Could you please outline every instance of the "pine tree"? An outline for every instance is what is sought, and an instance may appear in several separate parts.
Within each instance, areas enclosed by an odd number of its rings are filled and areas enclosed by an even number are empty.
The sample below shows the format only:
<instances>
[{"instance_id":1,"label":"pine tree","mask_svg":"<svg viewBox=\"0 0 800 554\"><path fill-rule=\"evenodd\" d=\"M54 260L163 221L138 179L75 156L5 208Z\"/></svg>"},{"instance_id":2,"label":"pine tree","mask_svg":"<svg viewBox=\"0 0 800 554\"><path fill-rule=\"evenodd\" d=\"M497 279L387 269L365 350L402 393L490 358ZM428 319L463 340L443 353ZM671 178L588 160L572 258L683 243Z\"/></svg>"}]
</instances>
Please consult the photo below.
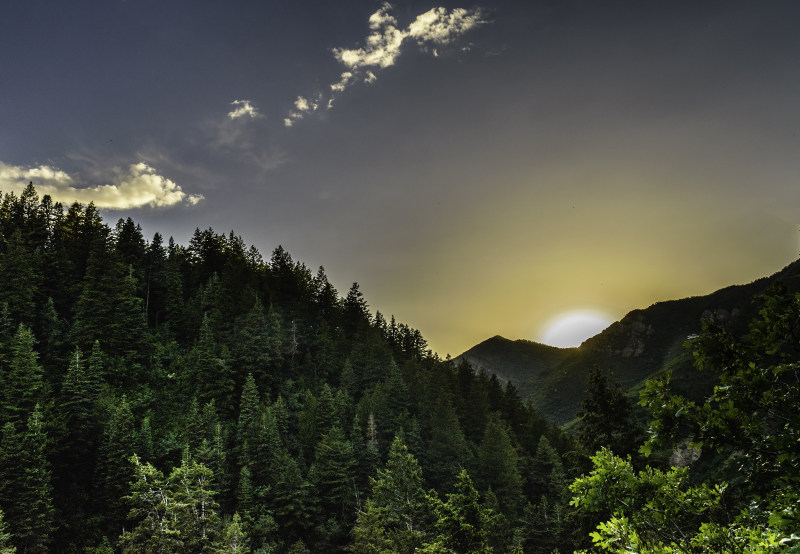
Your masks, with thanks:
<instances>
[{"instance_id":1,"label":"pine tree","mask_svg":"<svg viewBox=\"0 0 800 554\"><path fill-rule=\"evenodd\" d=\"M243 554L250 552L249 545L249 541L247 536L243 529L241 519L237 511L233 516L231 520L226 526L223 535L224 537L222 549L219 551L226 554Z\"/></svg>"},{"instance_id":2,"label":"pine tree","mask_svg":"<svg viewBox=\"0 0 800 554\"><path fill-rule=\"evenodd\" d=\"M400 438L395 438L390 449L385 469L379 470L377 476L371 480L372 489L371 502L364 510L366 520L375 516L369 513L371 509L381 513L380 520L392 552L412 553L422 545L432 522L432 518L423 487L422 471L416 459L408 450ZM360 525L365 525L366 521L361 521Z\"/></svg>"},{"instance_id":3,"label":"pine tree","mask_svg":"<svg viewBox=\"0 0 800 554\"><path fill-rule=\"evenodd\" d=\"M46 455L46 447L47 439L44 429L43 417L37 405L29 418L24 443L26 462L23 485L24 496L21 501L27 515L14 526L20 549L24 552L48 552L48 548L54 528L51 477L50 467Z\"/></svg>"},{"instance_id":4,"label":"pine tree","mask_svg":"<svg viewBox=\"0 0 800 554\"><path fill-rule=\"evenodd\" d=\"M0 554L16 554L16 548L12 544L12 535L8 531L8 527L6 522L4 519L4 515L2 510L0 510Z\"/></svg>"},{"instance_id":5,"label":"pine tree","mask_svg":"<svg viewBox=\"0 0 800 554\"><path fill-rule=\"evenodd\" d=\"M481 480L486 488L490 487L498 497L502 513L513 519L519 515L523 502L522 479L518 465L518 456L513 446L506 426L497 415L493 415L490 419L485 428L482 441L478 453L478 464Z\"/></svg>"},{"instance_id":6,"label":"pine tree","mask_svg":"<svg viewBox=\"0 0 800 554\"><path fill-rule=\"evenodd\" d=\"M216 492L212 490L213 472L207 467L192 460L188 455L184 455L181 466L173 470L168 479L168 484L173 504L176 508L177 527L187 552L214 552L214 544L220 534L219 506L216 500Z\"/></svg>"},{"instance_id":7,"label":"pine tree","mask_svg":"<svg viewBox=\"0 0 800 554\"><path fill-rule=\"evenodd\" d=\"M425 465L430 481L435 487L447 490L452 486L460 469L468 465L470 453L462 430L455 412L446 396L441 396L438 401L431 422L432 430L426 453L426 461Z\"/></svg>"},{"instance_id":8,"label":"pine tree","mask_svg":"<svg viewBox=\"0 0 800 554\"><path fill-rule=\"evenodd\" d=\"M133 472L130 494L124 497L130 507L129 518L135 523L130 531L123 531L119 541L124 553L148 552L183 552L184 543L181 539L177 523L176 509L162 473L150 464L143 462L135 454L129 459Z\"/></svg>"},{"instance_id":9,"label":"pine tree","mask_svg":"<svg viewBox=\"0 0 800 554\"><path fill-rule=\"evenodd\" d=\"M338 426L334 426L330 431L323 436L316 448L314 462L310 471L310 479L316 488L323 513L334 515L340 523L351 523L355 504L354 477L353 473L355 462L351 444L346 439L343 432Z\"/></svg>"},{"instance_id":10,"label":"pine tree","mask_svg":"<svg viewBox=\"0 0 800 554\"><path fill-rule=\"evenodd\" d=\"M273 352L270 344L271 338L271 331L266 313L260 300L256 299L255 303L238 326L236 341L236 362L241 372L252 374L262 390L266 391L266 396L269 397L269 392L274 385L274 373L270 371L273 360Z\"/></svg>"},{"instance_id":11,"label":"pine tree","mask_svg":"<svg viewBox=\"0 0 800 554\"><path fill-rule=\"evenodd\" d=\"M4 396L0 421L11 422L22 427L33 411L36 404L44 400L44 386L42 376L42 369L38 363L38 355L34 349L35 339L31 329L20 323L11 345L9 369L7 375L4 390Z\"/></svg>"},{"instance_id":12,"label":"pine tree","mask_svg":"<svg viewBox=\"0 0 800 554\"><path fill-rule=\"evenodd\" d=\"M261 440L261 425L259 394L253 374L249 373L246 378L242 392L239 408L239 416L237 428L237 447L239 455L239 466L247 467L252 471L257 456L255 452Z\"/></svg>"},{"instance_id":13,"label":"pine tree","mask_svg":"<svg viewBox=\"0 0 800 554\"><path fill-rule=\"evenodd\" d=\"M226 349L218 344L212 329L211 318L207 316L203 320L198 340L190 355L192 367L192 385L196 389L199 401L205 403L214 400L217 407L223 415L233 414L235 382L232 368L228 359Z\"/></svg>"},{"instance_id":14,"label":"pine tree","mask_svg":"<svg viewBox=\"0 0 800 554\"><path fill-rule=\"evenodd\" d=\"M630 454L637 458L638 447L643 435L639 424L634 417L632 401L626 396L619 382L598 367L593 367L587 379L587 395L582 402L577 425L578 442L589 455L593 454L604 446L609 448L616 454L623 457Z\"/></svg>"},{"instance_id":15,"label":"pine tree","mask_svg":"<svg viewBox=\"0 0 800 554\"><path fill-rule=\"evenodd\" d=\"M36 305L35 301L42 283L42 277L39 258L26 244L21 230L18 229L0 245L0 299L0 303L7 303L10 315L15 321L33 325L36 312Z\"/></svg>"},{"instance_id":16,"label":"pine tree","mask_svg":"<svg viewBox=\"0 0 800 554\"><path fill-rule=\"evenodd\" d=\"M391 540L387 538L386 529L384 524L387 508L375 506L371 499L367 499L363 509L359 513L352 531L353 541L350 547L350 551L356 554L394 554L401 551L397 550Z\"/></svg>"},{"instance_id":17,"label":"pine tree","mask_svg":"<svg viewBox=\"0 0 800 554\"><path fill-rule=\"evenodd\" d=\"M101 483L104 491L101 500L108 531L114 536L121 530L127 514L124 498L127 493L131 474L130 459L135 447L134 418L127 400L124 395L118 403L105 427L99 462Z\"/></svg>"},{"instance_id":18,"label":"pine tree","mask_svg":"<svg viewBox=\"0 0 800 554\"><path fill-rule=\"evenodd\" d=\"M0 505L5 510L6 520L13 534L12 542L21 552L46 553L55 528L50 466L46 456L47 437L44 431L43 416L37 404L27 421L26 429L17 432L13 423L7 422L3 428L0 443Z\"/></svg>"},{"instance_id":19,"label":"pine tree","mask_svg":"<svg viewBox=\"0 0 800 554\"><path fill-rule=\"evenodd\" d=\"M65 540L76 546L88 544L90 531L84 523L92 512L92 490L102 426L97 411L97 399L100 386L94 378L97 360L85 358L77 347L70 357L69 366L62 385L57 410L60 427L65 430L57 439L57 454L54 458L54 482L56 493L54 500L58 509L61 522L60 532ZM81 468L81 472L74 469Z\"/></svg>"},{"instance_id":20,"label":"pine tree","mask_svg":"<svg viewBox=\"0 0 800 554\"><path fill-rule=\"evenodd\" d=\"M279 461L279 474L270 492L270 506L279 525L281 535L287 543L293 542L303 535L309 524L309 520L313 512L311 492L311 485L303 476L295 460L287 452L282 452Z\"/></svg>"},{"instance_id":21,"label":"pine tree","mask_svg":"<svg viewBox=\"0 0 800 554\"><path fill-rule=\"evenodd\" d=\"M466 470L462 470L457 477L454 493L448 494L448 502L443 502L435 496L429 495L429 500L437 516L436 527L438 535L435 541L418 551L423 553L446 552L456 552L466 554L490 554L494 550L489 546L487 531L493 524L494 514L480 504L478 495Z\"/></svg>"}]
</instances>

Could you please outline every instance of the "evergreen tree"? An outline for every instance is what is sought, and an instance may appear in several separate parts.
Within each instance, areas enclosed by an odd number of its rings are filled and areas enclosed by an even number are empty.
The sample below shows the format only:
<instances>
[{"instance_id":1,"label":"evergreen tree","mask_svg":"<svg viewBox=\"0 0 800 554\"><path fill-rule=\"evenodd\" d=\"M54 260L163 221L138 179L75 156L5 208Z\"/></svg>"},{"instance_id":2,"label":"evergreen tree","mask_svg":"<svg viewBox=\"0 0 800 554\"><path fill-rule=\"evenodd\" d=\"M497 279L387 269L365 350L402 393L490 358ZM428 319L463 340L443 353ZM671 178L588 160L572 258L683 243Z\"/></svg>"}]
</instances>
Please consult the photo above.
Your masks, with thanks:
<instances>
[{"instance_id":1,"label":"evergreen tree","mask_svg":"<svg viewBox=\"0 0 800 554\"><path fill-rule=\"evenodd\" d=\"M46 456L47 439L44 429L43 417L37 405L28 420L27 431L24 441L27 460L24 479L24 488L25 496L22 500L23 505L28 513L28 517L15 527L15 534L18 538L21 551L26 552L48 552L48 546L54 529L51 478L50 466Z\"/></svg>"},{"instance_id":2,"label":"evergreen tree","mask_svg":"<svg viewBox=\"0 0 800 554\"><path fill-rule=\"evenodd\" d=\"M34 348L35 340L33 333L27 326L20 324L11 344L9 368L5 382L1 421L14 423L22 427L32 412L36 404L44 400L44 386L42 376L42 369L38 363L38 355Z\"/></svg>"},{"instance_id":3,"label":"evergreen tree","mask_svg":"<svg viewBox=\"0 0 800 554\"><path fill-rule=\"evenodd\" d=\"M192 384L196 391L200 402L204 403L214 400L217 407L226 416L233 412L235 383L233 371L228 358L226 349L218 344L214 336L210 317L206 316L203 320L198 340L191 353L192 375Z\"/></svg>"},{"instance_id":4,"label":"evergreen tree","mask_svg":"<svg viewBox=\"0 0 800 554\"><path fill-rule=\"evenodd\" d=\"M4 515L2 510L0 510L0 554L16 554L16 548L12 544L12 536L7 529L7 524L4 519Z\"/></svg>"},{"instance_id":5,"label":"evergreen tree","mask_svg":"<svg viewBox=\"0 0 800 554\"><path fill-rule=\"evenodd\" d=\"M387 536L384 523L387 511L386 507L375 506L371 499L367 499L363 508L359 513L352 532L353 540L350 549L354 554L394 554L401 551L396 549L395 545Z\"/></svg>"},{"instance_id":6,"label":"evergreen tree","mask_svg":"<svg viewBox=\"0 0 800 554\"><path fill-rule=\"evenodd\" d=\"M39 293L42 281L40 256L29 249L26 244L21 230L17 229L4 241L4 248L0 248L0 283L4 283L0 288L0 303L4 303L8 306L9 314L14 321L23 322L29 325L34 323L36 312L36 298Z\"/></svg>"},{"instance_id":7,"label":"evergreen tree","mask_svg":"<svg viewBox=\"0 0 800 554\"><path fill-rule=\"evenodd\" d=\"M259 394L253 374L249 373L246 378L241 397L237 430L237 446L239 454L239 464L243 467L247 467L251 470L256 461L257 454L255 452L261 441L261 425Z\"/></svg>"},{"instance_id":8,"label":"evergreen tree","mask_svg":"<svg viewBox=\"0 0 800 554\"><path fill-rule=\"evenodd\" d=\"M296 541L309 526L309 520L313 511L311 485L303 476L295 460L287 452L281 452L279 462L279 473L270 493L270 503L275 519L279 525L281 537L288 543Z\"/></svg>"},{"instance_id":9,"label":"evergreen tree","mask_svg":"<svg viewBox=\"0 0 800 554\"><path fill-rule=\"evenodd\" d=\"M513 446L506 426L495 413L490 419L485 428L477 459L481 480L486 488L491 488L497 496L501 511L512 519L519 515L523 502L522 479L518 465L518 456Z\"/></svg>"},{"instance_id":10,"label":"evergreen tree","mask_svg":"<svg viewBox=\"0 0 800 554\"><path fill-rule=\"evenodd\" d=\"M123 499L128 492L128 485L131 473L130 458L135 447L134 419L127 398L123 396L115 408L105 428L99 463L103 493L101 498L106 524L106 530L115 536L123 526L127 513L127 508Z\"/></svg>"},{"instance_id":11,"label":"evergreen tree","mask_svg":"<svg viewBox=\"0 0 800 554\"><path fill-rule=\"evenodd\" d=\"M239 325L236 343L236 362L241 372L252 374L262 390L266 391L266 396L269 397L269 392L275 384L274 373L272 369L274 352L271 344L272 338L268 319L260 300L256 299L255 303Z\"/></svg>"},{"instance_id":12,"label":"evergreen tree","mask_svg":"<svg viewBox=\"0 0 800 554\"><path fill-rule=\"evenodd\" d=\"M470 453L461 426L449 400L444 396L439 398L431 422L432 430L426 453L426 461L425 465L430 481L434 486L447 490L452 486L460 469L468 465Z\"/></svg>"},{"instance_id":13,"label":"evergreen tree","mask_svg":"<svg viewBox=\"0 0 800 554\"><path fill-rule=\"evenodd\" d=\"M124 553L149 552L184 552L184 546L177 523L176 507L173 503L162 473L150 464L143 462L134 454L130 460L133 470L133 477L130 494L125 497L130 507L129 517L135 524L129 532L124 530L119 539L120 545Z\"/></svg>"},{"instance_id":14,"label":"evergreen tree","mask_svg":"<svg viewBox=\"0 0 800 554\"><path fill-rule=\"evenodd\" d=\"M47 552L54 528L54 515L50 467L46 455L47 436L44 431L43 416L37 404L28 419L26 429L18 432L10 421L4 425L0 442L0 505L5 511L8 525L13 532L12 543L22 552Z\"/></svg>"},{"instance_id":15,"label":"evergreen tree","mask_svg":"<svg viewBox=\"0 0 800 554\"><path fill-rule=\"evenodd\" d=\"M225 527L223 534L223 545L221 552L228 554L244 554L250 551L248 537L242 527L241 519L238 513L234 513L232 519Z\"/></svg>"},{"instance_id":16,"label":"evergreen tree","mask_svg":"<svg viewBox=\"0 0 800 554\"><path fill-rule=\"evenodd\" d=\"M347 441L342 431L338 426L334 426L330 431L323 436L316 448L314 462L310 471L310 480L316 488L321 508L325 514L333 514L341 524L346 524L352 523L355 504L354 476L353 472L355 464L351 443Z\"/></svg>"},{"instance_id":17,"label":"evergreen tree","mask_svg":"<svg viewBox=\"0 0 800 554\"><path fill-rule=\"evenodd\" d=\"M213 552L220 532L219 506L215 498L216 492L212 490L213 472L207 467L192 460L188 455L184 455L181 466L172 471L168 480L173 504L176 508L177 514L177 526L185 549L189 552Z\"/></svg>"},{"instance_id":18,"label":"evergreen tree","mask_svg":"<svg viewBox=\"0 0 800 554\"><path fill-rule=\"evenodd\" d=\"M371 541L378 537L381 544L385 544L389 551L400 553L412 553L423 544L432 521L432 517L423 487L422 471L416 459L408 450L400 438L395 438L391 446L385 469L378 471L377 477L372 479L372 497L359 516L357 526L361 527L364 533L363 538ZM374 520L380 521L380 529L373 529L367 533L367 527L375 525ZM366 544L362 544L358 547L366 552Z\"/></svg>"},{"instance_id":19,"label":"evergreen tree","mask_svg":"<svg viewBox=\"0 0 800 554\"><path fill-rule=\"evenodd\" d=\"M635 455L642 438L641 429L634 416L632 403L616 380L598 367L593 367L587 379L587 395L582 402L577 427L578 441L587 453L592 454L603 447L607 447L620 456Z\"/></svg>"},{"instance_id":20,"label":"evergreen tree","mask_svg":"<svg viewBox=\"0 0 800 554\"><path fill-rule=\"evenodd\" d=\"M456 552L466 554L487 554L494 552L488 543L487 529L493 525L494 514L480 504L478 495L466 470L462 470L457 477L454 493L448 494L448 502L443 502L433 495L427 496L437 516L436 527L438 535L435 541L426 545L420 552L426 553L447 552Z\"/></svg>"}]
</instances>

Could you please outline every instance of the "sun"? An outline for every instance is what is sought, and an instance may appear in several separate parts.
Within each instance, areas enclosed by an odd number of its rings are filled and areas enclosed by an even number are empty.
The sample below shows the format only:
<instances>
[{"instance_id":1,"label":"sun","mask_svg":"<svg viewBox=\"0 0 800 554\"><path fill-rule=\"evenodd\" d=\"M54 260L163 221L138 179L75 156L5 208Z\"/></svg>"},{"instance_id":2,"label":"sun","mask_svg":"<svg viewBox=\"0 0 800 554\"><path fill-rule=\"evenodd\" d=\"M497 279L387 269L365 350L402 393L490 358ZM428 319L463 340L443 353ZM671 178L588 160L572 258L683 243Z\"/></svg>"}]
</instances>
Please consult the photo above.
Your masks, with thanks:
<instances>
[{"instance_id":1,"label":"sun","mask_svg":"<svg viewBox=\"0 0 800 554\"><path fill-rule=\"evenodd\" d=\"M564 348L579 346L585 340L599 333L609 326L614 321L609 315L599 310L589 309L579 309L561 313L547 321L543 327L544 331L541 335L540 342L552 346Z\"/></svg>"}]
</instances>

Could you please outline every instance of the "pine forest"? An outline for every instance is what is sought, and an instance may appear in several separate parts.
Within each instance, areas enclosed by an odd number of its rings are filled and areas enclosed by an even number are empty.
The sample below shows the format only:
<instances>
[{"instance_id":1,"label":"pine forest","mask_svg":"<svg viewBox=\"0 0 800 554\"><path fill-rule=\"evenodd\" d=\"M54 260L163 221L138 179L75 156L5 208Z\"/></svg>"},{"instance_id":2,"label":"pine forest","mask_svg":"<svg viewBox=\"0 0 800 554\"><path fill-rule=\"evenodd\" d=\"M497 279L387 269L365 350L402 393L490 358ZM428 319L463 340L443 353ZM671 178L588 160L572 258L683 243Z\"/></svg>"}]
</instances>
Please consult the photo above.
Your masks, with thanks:
<instances>
[{"instance_id":1,"label":"pine forest","mask_svg":"<svg viewBox=\"0 0 800 554\"><path fill-rule=\"evenodd\" d=\"M800 552L800 297L783 285L756 299L761 311L741 333L710 317L701 334L687 341L698 369L710 382L699 401L672 394L668 370L645 385L637 396L628 395L602 366L587 374L579 419L561 429L532 407L512 384L432 353L420 331L372 309L356 283L343 295L328 281L324 269L311 270L278 245L267 259L236 234L197 229L186 246L156 234L149 241L131 218L108 225L92 204L61 206L29 186L21 195L3 194L0 206L0 553L89 553L136 552L191 553L367 553Z\"/></svg>"}]
</instances>

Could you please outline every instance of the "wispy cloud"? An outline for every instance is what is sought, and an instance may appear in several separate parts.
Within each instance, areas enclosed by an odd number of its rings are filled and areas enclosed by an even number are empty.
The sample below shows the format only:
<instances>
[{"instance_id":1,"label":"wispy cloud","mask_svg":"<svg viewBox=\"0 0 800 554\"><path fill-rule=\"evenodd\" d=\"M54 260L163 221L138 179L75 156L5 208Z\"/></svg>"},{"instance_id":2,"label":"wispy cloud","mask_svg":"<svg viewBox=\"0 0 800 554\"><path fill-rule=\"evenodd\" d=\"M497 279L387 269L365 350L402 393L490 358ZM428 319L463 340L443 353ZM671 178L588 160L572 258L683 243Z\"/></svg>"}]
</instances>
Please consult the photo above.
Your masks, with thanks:
<instances>
[{"instance_id":1,"label":"wispy cloud","mask_svg":"<svg viewBox=\"0 0 800 554\"><path fill-rule=\"evenodd\" d=\"M404 43L412 41L425 50L438 57L438 50L434 47L447 45L463 34L486 22L483 13L479 8L467 9L460 8L451 10L441 7L436 7L420 15L404 29L398 28L398 21L390 12L394 7L386 1L380 9L371 15L368 20L370 32L364 41L363 46L355 48L333 48L332 52L336 60L346 67L339 80L329 85L328 90L317 94L316 101L310 103L301 95L295 102L295 109L290 112L284 120L285 126L290 127L298 120L322 107L330 110L336 96L354 84L360 82L370 84L376 81L378 71L393 65L401 53Z\"/></svg>"},{"instance_id":2,"label":"wispy cloud","mask_svg":"<svg viewBox=\"0 0 800 554\"><path fill-rule=\"evenodd\" d=\"M7 193L13 192L19 194L29 182L33 182L40 195L50 195L53 200L68 204L75 202L87 203L92 202L99 208L112 210L145 207L168 207L183 203L193 205L203 200L203 196L187 194L173 181L157 173L155 169L144 163L131 164L127 169L114 169L109 184L95 185L80 182L65 172L45 165L29 168L11 165L0 162L0 191Z\"/></svg>"},{"instance_id":3,"label":"wispy cloud","mask_svg":"<svg viewBox=\"0 0 800 554\"><path fill-rule=\"evenodd\" d=\"M253 119L260 117L262 116L249 100L235 100L230 103L235 108L227 114L230 119L235 119L247 117Z\"/></svg>"}]
</instances>

